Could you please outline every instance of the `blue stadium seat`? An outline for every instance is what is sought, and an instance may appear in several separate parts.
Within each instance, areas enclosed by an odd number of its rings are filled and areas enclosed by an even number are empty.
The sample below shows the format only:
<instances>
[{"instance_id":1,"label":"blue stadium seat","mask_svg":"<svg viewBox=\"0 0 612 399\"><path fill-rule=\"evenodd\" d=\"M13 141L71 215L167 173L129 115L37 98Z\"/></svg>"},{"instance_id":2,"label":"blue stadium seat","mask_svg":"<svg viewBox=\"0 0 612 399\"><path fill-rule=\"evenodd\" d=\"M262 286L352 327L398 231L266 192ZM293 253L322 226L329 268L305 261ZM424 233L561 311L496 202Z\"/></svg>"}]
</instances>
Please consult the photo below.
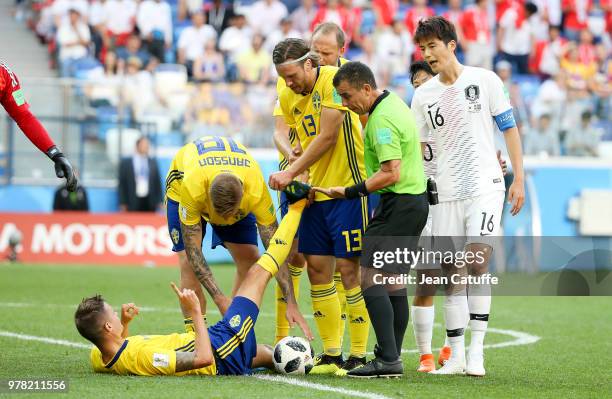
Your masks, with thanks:
<instances>
[{"instance_id":1,"label":"blue stadium seat","mask_svg":"<svg viewBox=\"0 0 612 399\"><path fill-rule=\"evenodd\" d=\"M119 122L119 114L117 108L112 106L106 107L100 107L96 108L96 119L98 123L98 137L101 141L105 140L107 132L111 129L117 127ZM123 116L123 126L128 126L131 120L130 115L126 109Z\"/></svg>"},{"instance_id":2,"label":"blue stadium seat","mask_svg":"<svg viewBox=\"0 0 612 399\"><path fill-rule=\"evenodd\" d=\"M77 61L73 64L74 72L74 77L78 79L83 80L87 79L90 73L97 68L103 68L103 65L97 60L93 58L84 58Z\"/></svg>"}]
</instances>

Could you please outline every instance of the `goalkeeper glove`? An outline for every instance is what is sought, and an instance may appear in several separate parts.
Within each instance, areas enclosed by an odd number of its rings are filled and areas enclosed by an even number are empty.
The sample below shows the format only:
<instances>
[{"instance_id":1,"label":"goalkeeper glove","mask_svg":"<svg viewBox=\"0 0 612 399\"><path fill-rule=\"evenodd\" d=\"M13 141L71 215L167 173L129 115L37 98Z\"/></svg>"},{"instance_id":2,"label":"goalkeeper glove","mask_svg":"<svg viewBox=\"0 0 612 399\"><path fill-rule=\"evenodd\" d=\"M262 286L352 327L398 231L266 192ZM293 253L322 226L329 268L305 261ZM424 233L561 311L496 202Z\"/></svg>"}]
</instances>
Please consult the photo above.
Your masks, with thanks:
<instances>
[{"instance_id":1,"label":"goalkeeper glove","mask_svg":"<svg viewBox=\"0 0 612 399\"><path fill-rule=\"evenodd\" d=\"M72 166L68 160L60 150L56 146L52 146L46 153L49 158L54 162L55 171L57 178L66 178L66 187L68 191L72 192L76 191L78 182L76 177Z\"/></svg>"}]
</instances>

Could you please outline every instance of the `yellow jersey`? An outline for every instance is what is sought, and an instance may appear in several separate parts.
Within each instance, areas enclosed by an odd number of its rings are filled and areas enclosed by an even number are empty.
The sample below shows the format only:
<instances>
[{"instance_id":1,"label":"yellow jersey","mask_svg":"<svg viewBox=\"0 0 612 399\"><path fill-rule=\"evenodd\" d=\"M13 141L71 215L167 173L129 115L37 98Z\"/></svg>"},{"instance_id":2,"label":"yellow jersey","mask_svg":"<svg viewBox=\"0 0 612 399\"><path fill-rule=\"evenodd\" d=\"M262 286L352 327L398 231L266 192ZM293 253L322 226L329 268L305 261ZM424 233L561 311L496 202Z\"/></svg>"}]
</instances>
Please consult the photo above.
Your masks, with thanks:
<instances>
[{"instance_id":1,"label":"yellow jersey","mask_svg":"<svg viewBox=\"0 0 612 399\"><path fill-rule=\"evenodd\" d=\"M176 352L193 352L195 345L195 333L177 333L166 335L134 336L128 337L113 358L107 363L103 363L101 352L97 347L93 347L90 354L90 360L94 371L100 373L110 373L124 375L152 376L157 375L174 375L178 376L189 375L217 375L216 364L207 367L181 372L176 372Z\"/></svg>"},{"instance_id":2,"label":"yellow jersey","mask_svg":"<svg viewBox=\"0 0 612 399\"><path fill-rule=\"evenodd\" d=\"M280 97L280 93L286 88L286 84L283 78L279 76L277 80L276 88L277 96L277 100L273 112L273 117L283 116L282 108L281 108L279 99ZM288 166L288 162L285 158L283 154L279 152L279 170L285 170ZM289 138L291 146L295 148L297 137L295 129L290 129L289 134ZM348 60L342 57L338 59L338 68L348 62Z\"/></svg>"},{"instance_id":3,"label":"yellow jersey","mask_svg":"<svg viewBox=\"0 0 612 399\"><path fill-rule=\"evenodd\" d=\"M244 146L230 138L211 136L206 136L189 143L180 149L173 160L166 179L166 197L179 203L179 218L186 225L192 225L200 223L201 217L212 224L224 226L233 224L246 217L249 213L253 213L258 223L264 225L269 225L276 222L275 208L259 165L250 155ZM233 173L243 184L243 195L238 214L232 218L225 218L215 213L209 194L209 188L215 177L222 173Z\"/></svg>"},{"instance_id":4,"label":"yellow jersey","mask_svg":"<svg viewBox=\"0 0 612 399\"><path fill-rule=\"evenodd\" d=\"M339 132L337 143L309 168L310 184L314 186L326 187L341 186L350 186L364 180L366 175L364 164L364 146L361 134L361 125L358 115L342 105L342 100L333 86L333 79L338 68L331 66L323 66L316 69L317 78L312 92L306 95L297 94L287 87L282 90L279 97L279 101L285 120L290 127L295 129L305 151L320 131L320 115L323 107L335 109L346 112L345 118ZM315 201L323 201L331 199L318 192L315 197Z\"/></svg>"}]
</instances>

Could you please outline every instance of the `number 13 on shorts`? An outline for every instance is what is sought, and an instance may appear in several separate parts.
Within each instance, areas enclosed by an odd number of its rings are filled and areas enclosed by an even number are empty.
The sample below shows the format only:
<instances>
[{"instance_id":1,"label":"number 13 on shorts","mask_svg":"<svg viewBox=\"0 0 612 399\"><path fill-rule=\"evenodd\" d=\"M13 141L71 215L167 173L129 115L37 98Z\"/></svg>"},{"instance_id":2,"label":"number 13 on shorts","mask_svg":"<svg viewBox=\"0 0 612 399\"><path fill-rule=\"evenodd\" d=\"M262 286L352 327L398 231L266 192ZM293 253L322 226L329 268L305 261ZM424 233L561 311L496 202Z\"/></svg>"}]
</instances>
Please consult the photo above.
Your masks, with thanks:
<instances>
[{"instance_id":1,"label":"number 13 on shorts","mask_svg":"<svg viewBox=\"0 0 612 399\"><path fill-rule=\"evenodd\" d=\"M362 233L361 229L354 229L352 230L346 230L342 231L342 234L345 239L346 247L346 252L361 251L362 249Z\"/></svg>"}]
</instances>

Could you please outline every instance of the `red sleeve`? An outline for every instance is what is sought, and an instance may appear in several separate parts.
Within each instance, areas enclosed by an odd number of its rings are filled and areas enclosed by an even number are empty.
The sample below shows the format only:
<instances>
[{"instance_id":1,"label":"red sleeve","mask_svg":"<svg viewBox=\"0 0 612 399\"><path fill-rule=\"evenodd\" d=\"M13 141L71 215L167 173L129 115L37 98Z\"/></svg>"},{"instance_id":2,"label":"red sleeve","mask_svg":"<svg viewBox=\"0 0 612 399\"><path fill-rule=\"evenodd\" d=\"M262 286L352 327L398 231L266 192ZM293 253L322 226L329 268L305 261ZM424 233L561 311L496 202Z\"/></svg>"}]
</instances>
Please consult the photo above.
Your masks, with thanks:
<instances>
[{"instance_id":1,"label":"red sleeve","mask_svg":"<svg viewBox=\"0 0 612 399\"><path fill-rule=\"evenodd\" d=\"M0 62L0 102L10 116L17 124L32 143L41 151L45 153L55 144L48 134L46 130L34 115L29 111L29 105L26 101L18 79L14 73L4 64Z\"/></svg>"}]
</instances>

